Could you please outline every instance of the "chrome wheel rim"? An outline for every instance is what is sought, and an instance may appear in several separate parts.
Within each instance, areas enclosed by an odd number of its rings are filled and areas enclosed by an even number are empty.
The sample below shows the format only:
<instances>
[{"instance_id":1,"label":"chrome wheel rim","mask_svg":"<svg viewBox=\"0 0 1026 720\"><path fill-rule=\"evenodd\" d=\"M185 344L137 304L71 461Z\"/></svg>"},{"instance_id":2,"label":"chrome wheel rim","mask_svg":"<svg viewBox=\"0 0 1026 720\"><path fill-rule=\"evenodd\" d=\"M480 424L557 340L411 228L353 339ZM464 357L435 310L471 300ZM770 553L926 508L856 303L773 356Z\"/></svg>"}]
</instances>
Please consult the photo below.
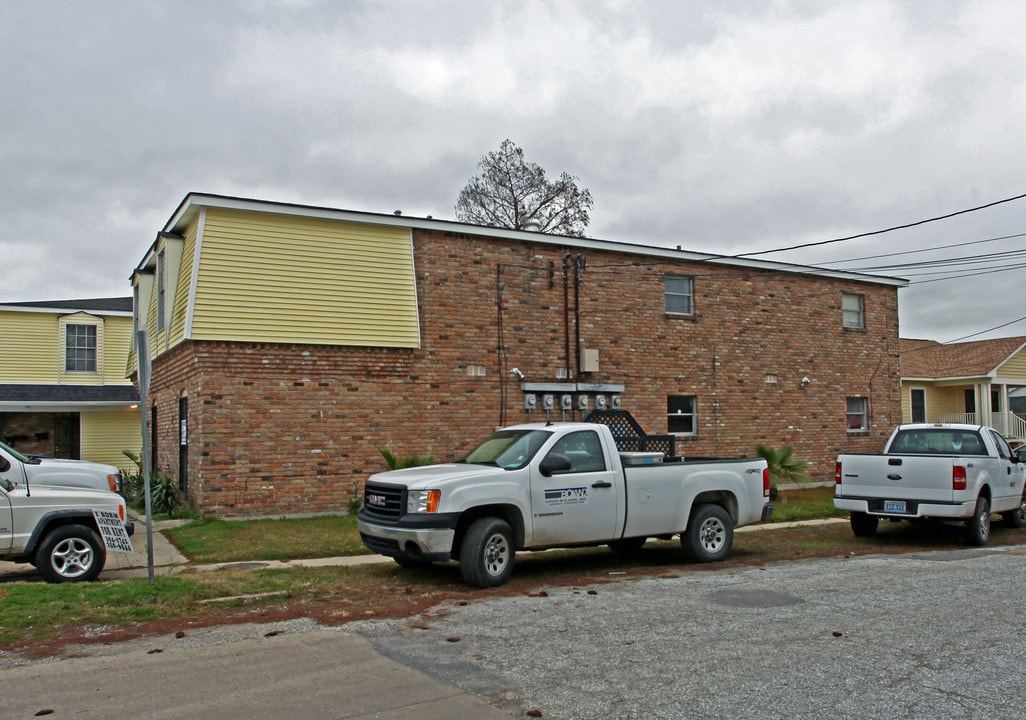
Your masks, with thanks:
<instances>
[{"instance_id":1,"label":"chrome wheel rim","mask_svg":"<svg viewBox=\"0 0 1026 720\"><path fill-rule=\"evenodd\" d=\"M50 564L53 570L62 577L71 579L79 577L88 572L94 561L93 549L88 543L79 538L68 538L57 544L50 556Z\"/></svg>"}]
</instances>

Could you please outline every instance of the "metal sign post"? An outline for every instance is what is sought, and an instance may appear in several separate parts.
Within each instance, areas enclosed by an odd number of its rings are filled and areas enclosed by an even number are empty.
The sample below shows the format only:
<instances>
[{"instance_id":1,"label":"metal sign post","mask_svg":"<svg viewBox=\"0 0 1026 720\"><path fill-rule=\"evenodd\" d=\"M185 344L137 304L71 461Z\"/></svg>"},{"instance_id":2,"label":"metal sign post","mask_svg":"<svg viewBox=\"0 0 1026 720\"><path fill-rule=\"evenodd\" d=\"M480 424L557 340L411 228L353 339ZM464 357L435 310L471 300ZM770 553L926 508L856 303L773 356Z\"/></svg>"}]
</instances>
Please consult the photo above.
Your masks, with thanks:
<instances>
[{"instance_id":1,"label":"metal sign post","mask_svg":"<svg viewBox=\"0 0 1026 720\"><path fill-rule=\"evenodd\" d=\"M138 373L141 401L142 431L142 469L144 484L144 493L146 524L147 550L147 565L149 582L153 583L155 579L154 567L151 495L151 459L150 436L148 418L148 402L151 368L147 333L145 329L136 330L136 337Z\"/></svg>"}]
</instances>

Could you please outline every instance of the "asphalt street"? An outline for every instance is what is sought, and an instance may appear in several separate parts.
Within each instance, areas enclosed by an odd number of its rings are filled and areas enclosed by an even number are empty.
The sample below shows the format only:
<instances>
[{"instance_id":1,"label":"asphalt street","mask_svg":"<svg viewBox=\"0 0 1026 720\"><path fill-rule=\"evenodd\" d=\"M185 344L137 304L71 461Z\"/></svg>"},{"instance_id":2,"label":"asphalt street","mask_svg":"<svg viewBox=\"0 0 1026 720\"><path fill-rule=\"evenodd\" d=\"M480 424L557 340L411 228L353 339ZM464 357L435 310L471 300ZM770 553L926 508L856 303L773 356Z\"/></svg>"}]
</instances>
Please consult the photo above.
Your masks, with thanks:
<instances>
[{"instance_id":1,"label":"asphalt street","mask_svg":"<svg viewBox=\"0 0 1026 720\"><path fill-rule=\"evenodd\" d=\"M295 718L486 718L540 716L557 720L695 718L888 718L1022 718L1026 700L1023 605L1026 549L1015 547L794 562L742 569L686 566L669 578L630 579L579 587L551 587L529 596L440 605L419 617L388 621L362 621L331 629L304 620L273 626L223 626L176 637L147 638L116 645L85 645L70 649L68 659L0 666L0 691L4 718L28 718L49 709L54 717Z\"/></svg>"},{"instance_id":2,"label":"asphalt street","mask_svg":"<svg viewBox=\"0 0 1026 720\"><path fill-rule=\"evenodd\" d=\"M373 641L381 653L514 709L535 708L559 720L695 718L769 719L818 718L1022 718L1026 707L1026 627L1023 598L1026 587L1026 550L1016 547L795 562L740 570L690 569L677 576L579 588L550 588L544 596L520 597L452 607L423 626L404 621L364 622L348 628Z\"/></svg>"}]
</instances>

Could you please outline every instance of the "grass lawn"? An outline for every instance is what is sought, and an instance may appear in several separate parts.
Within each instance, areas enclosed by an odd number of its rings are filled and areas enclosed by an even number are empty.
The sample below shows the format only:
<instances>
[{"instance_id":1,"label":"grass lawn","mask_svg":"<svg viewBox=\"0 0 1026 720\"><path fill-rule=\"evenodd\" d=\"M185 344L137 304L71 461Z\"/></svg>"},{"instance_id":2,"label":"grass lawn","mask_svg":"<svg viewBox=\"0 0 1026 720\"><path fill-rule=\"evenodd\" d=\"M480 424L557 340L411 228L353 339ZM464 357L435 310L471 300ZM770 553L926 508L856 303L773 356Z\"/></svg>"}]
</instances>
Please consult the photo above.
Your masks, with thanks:
<instances>
[{"instance_id":1,"label":"grass lawn","mask_svg":"<svg viewBox=\"0 0 1026 720\"><path fill-rule=\"evenodd\" d=\"M49 586L36 578L0 583L0 649L48 654L73 641L113 641L121 637L161 633L226 622L264 622L293 617L311 617L328 625L372 617L407 617L448 601L463 602L500 595L529 594L551 586L584 586L644 576L667 576L807 558L899 553L965 548L960 527L913 528L909 523L882 523L875 538L855 538L846 522L825 525L781 527L737 533L732 552L725 561L706 565L686 562L677 541L650 541L636 556L625 558L602 547L518 554L511 582L501 588L483 590L466 587L455 562L413 571L388 562L370 566L206 571L187 571L149 581L144 578ZM222 521L201 520L166 532L194 563L319 557L363 553L352 515L294 520ZM811 488L783 493L775 502L774 520L785 522L834 515L831 499L833 488ZM995 522L990 543L997 545L1026 545L1026 530L1004 528Z\"/></svg>"}]
</instances>

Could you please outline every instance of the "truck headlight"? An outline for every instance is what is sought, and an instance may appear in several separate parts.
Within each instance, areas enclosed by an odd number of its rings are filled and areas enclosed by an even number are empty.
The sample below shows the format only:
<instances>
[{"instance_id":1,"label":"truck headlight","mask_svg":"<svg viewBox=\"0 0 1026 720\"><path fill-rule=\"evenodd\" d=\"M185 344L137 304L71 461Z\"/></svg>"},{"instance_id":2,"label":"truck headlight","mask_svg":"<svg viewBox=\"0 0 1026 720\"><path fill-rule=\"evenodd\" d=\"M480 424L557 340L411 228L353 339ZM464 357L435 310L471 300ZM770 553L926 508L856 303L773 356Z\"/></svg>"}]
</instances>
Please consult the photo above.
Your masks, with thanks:
<instances>
[{"instance_id":1,"label":"truck headlight","mask_svg":"<svg viewBox=\"0 0 1026 720\"><path fill-rule=\"evenodd\" d=\"M436 513L440 499L440 490L409 490L407 498L407 513Z\"/></svg>"}]
</instances>

